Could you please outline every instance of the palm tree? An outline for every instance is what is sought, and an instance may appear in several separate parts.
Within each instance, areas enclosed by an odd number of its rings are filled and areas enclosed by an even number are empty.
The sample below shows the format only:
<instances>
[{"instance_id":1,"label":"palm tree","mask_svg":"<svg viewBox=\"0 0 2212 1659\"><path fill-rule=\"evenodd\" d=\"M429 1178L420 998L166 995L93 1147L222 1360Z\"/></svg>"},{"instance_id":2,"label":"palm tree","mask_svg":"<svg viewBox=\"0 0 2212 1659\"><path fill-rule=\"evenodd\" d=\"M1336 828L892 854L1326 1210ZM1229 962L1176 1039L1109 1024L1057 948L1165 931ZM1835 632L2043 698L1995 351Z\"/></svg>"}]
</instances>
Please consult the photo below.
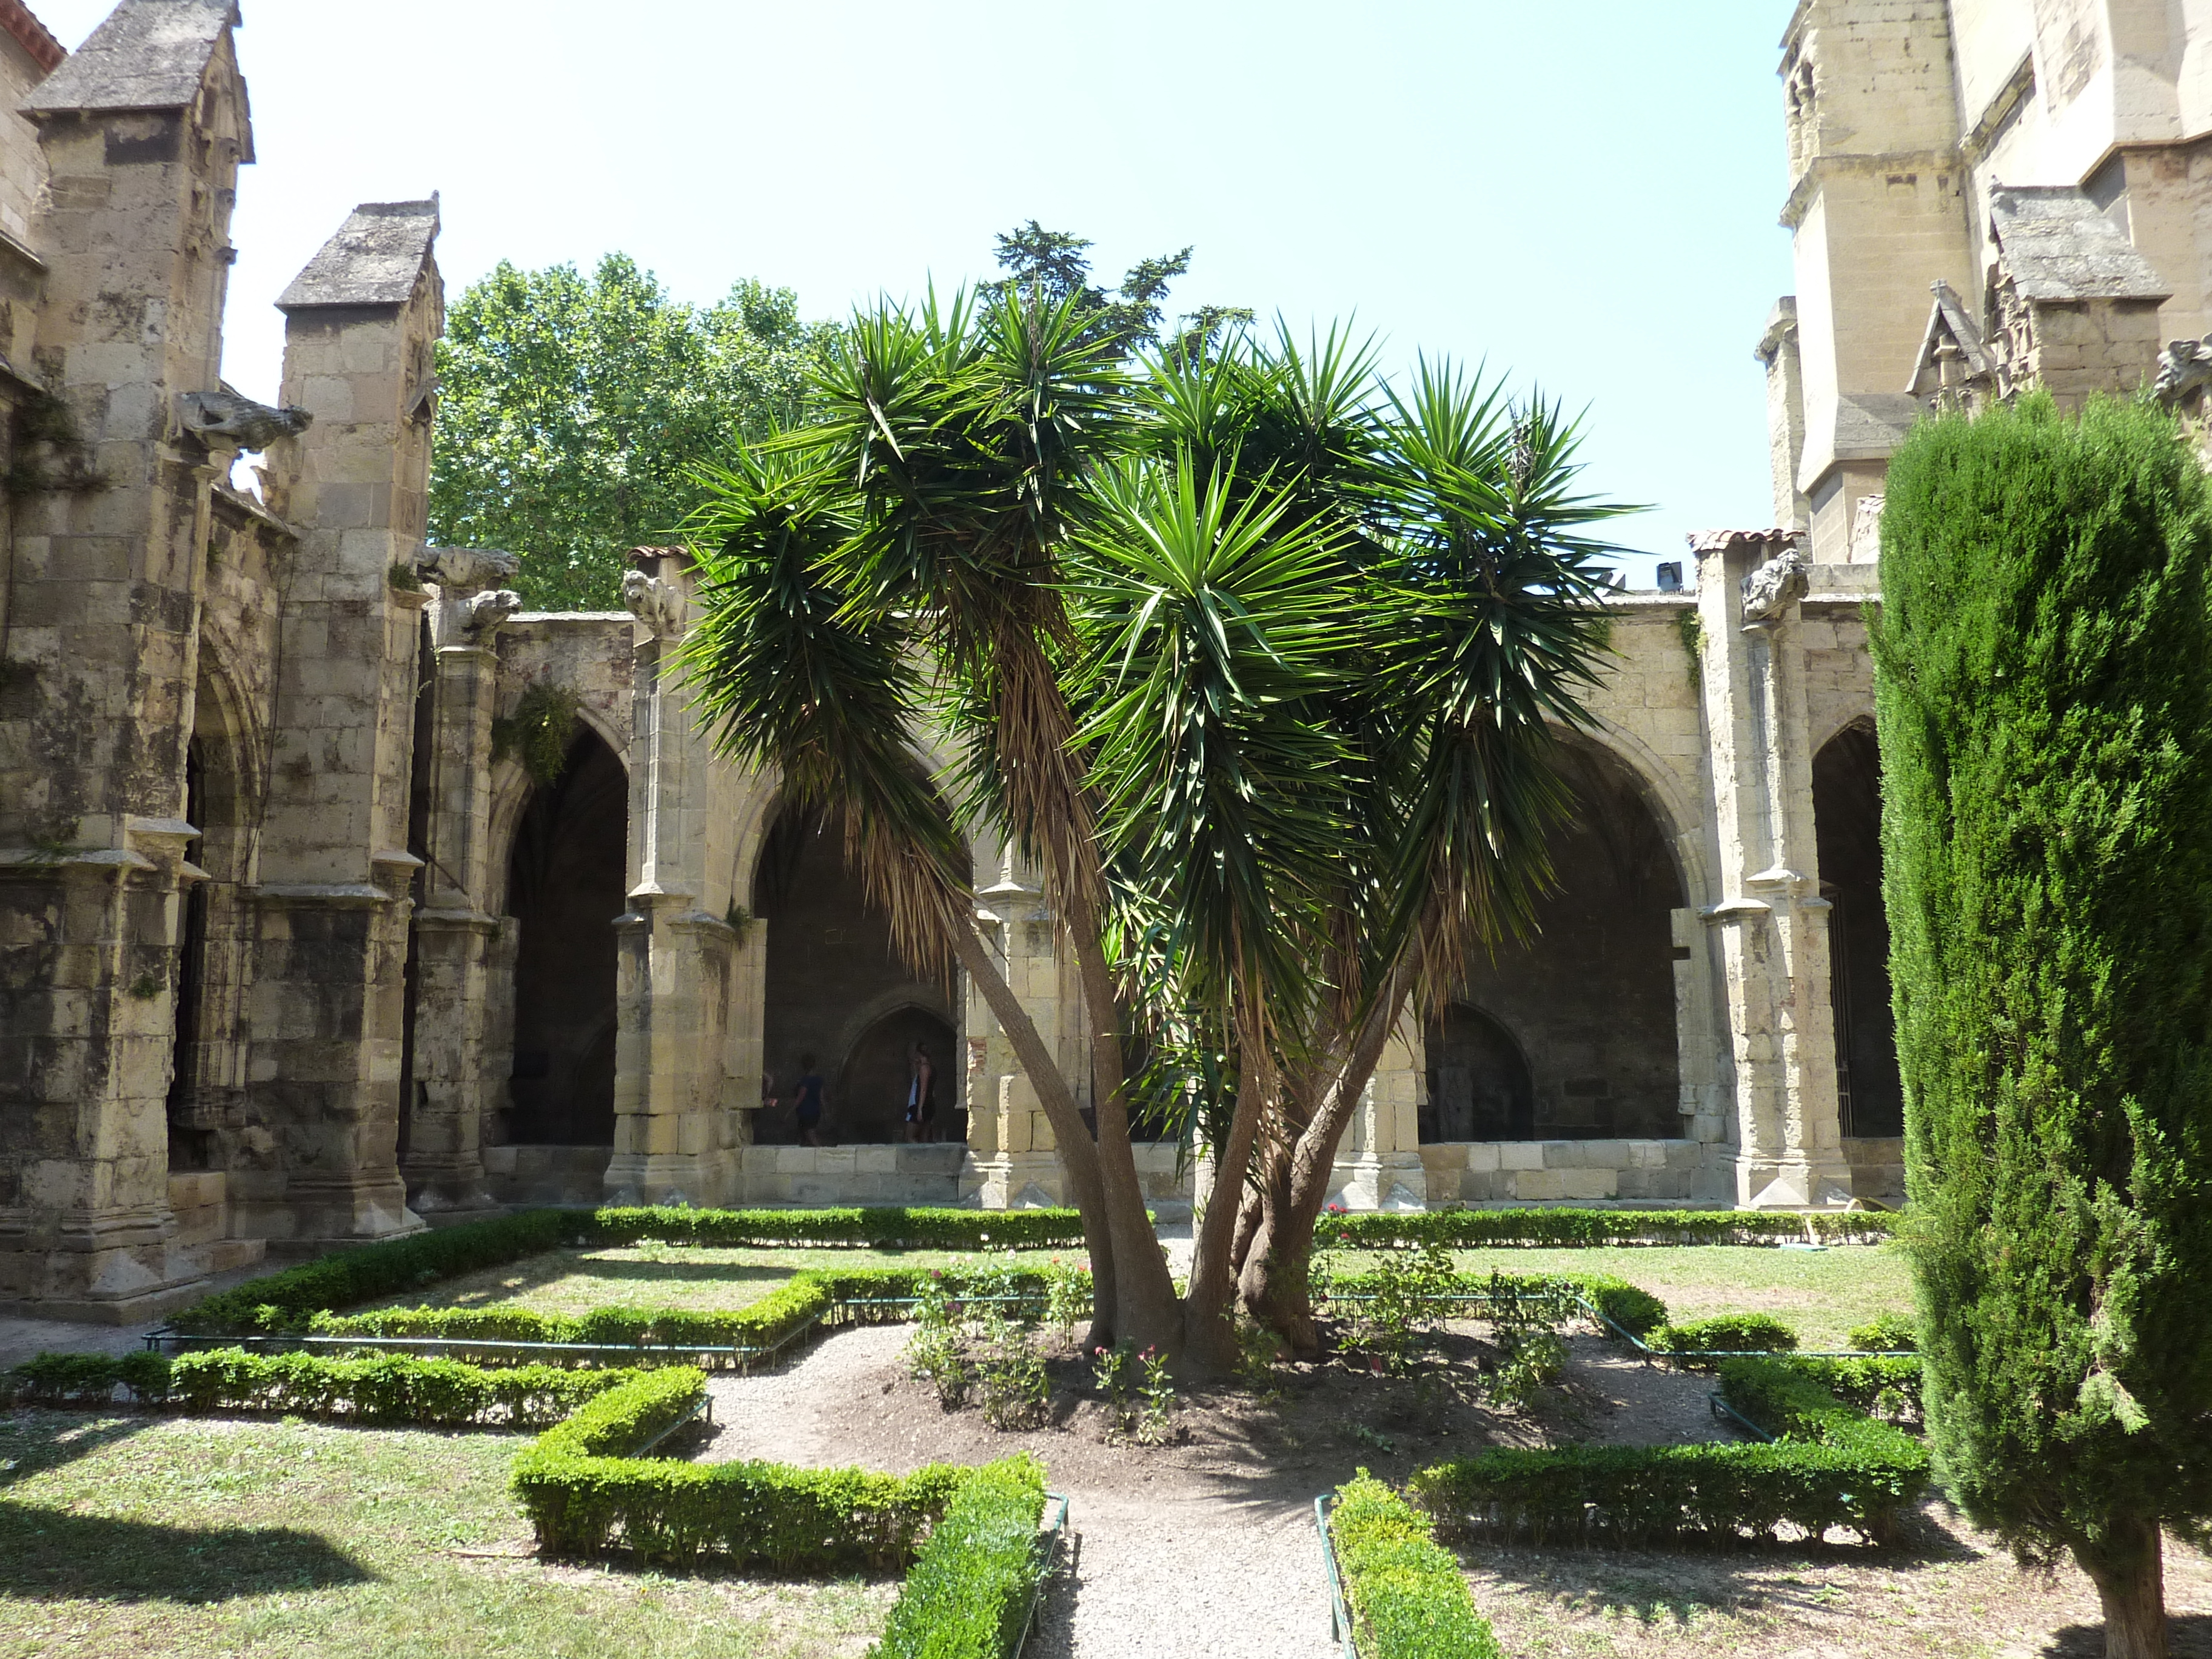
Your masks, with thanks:
<instances>
[{"instance_id":1,"label":"palm tree","mask_svg":"<svg viewBox=\"0 0 2212 1659\"><path fill-rule=\"evenodd\" d=\"M1289 342L1170 360L1133 385L1071 304L1018 290L862 314L837 344L815 390L818 416L711 477L711 500L693 524L708 606L686 659L726 754L780 770L787 795L830 816L910 955L952 952L1004 1026L1050 1121L1094 1263L1094 1341L1157 1346L1202 1370L1232 1354L1228 1306L1241 1268L1246 1300L1276 1318L1303 1306L1304 1256L1334 1142L1409 993L1469 940L1524 918L1557 789L1541 763L1543 721L1580 718L1571 697L1601 639L1579 525L1611 511L1566 494L1572 436L1541 406L1515 421L1446 372L1425 370L1409 403L1379 396L1367 356L1334 335L1303 354ZM1233 1080L1186 1292L1178 1296L1146 1212L1131 1147L1124 1006L1152 1036L1178 1018L1222 1035ZM981 934L956 824L996 821L1039 869L1075 960L1091 1031L1096 1136ZM925 718L950 734L961 759L951 776L923 779L911 758ZM1267 1264L1296 1260L1295 1293L1285 1297Z\"/></svg>"}]
</instances>

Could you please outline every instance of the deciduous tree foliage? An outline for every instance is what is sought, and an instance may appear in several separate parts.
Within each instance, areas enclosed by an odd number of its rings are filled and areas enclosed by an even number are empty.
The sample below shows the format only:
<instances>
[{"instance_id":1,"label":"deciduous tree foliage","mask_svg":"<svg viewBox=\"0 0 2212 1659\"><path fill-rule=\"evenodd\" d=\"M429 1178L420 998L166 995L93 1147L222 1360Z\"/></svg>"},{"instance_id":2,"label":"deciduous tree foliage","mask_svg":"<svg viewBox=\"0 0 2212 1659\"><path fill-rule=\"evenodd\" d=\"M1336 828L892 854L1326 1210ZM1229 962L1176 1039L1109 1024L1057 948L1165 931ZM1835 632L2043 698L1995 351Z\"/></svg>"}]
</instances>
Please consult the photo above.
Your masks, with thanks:
<instances>
[{"instance_id":1,"label":"deciduous tree foliage","mask_svg":"<svg viewBox=\"0 0 2212 1659\"><path fill-rule=\"evenodd\" d=\"M2160 1526L2188 1531L2212 1514L2212 1340L2205 1313L2212 1264L2212 633L2206 610L2212 526L2206 481L2167 419L2148 407L2094 402L2076 422L2037 398L2019 407L1923 422L1893 458L1883 524L1882 611L1874 634L1884 779L1883 847L1913 1219L1909 1233L1922 1307L1928 1420L1947 1480L1969 1515L2030 1559L2070 1552L2100 1588L2111 1656L2164 1654Z\"/></svg>"},{"instance_id":2,"label":"deciduous tree foliage","mask_svg":"<svg viewBox=\"0 0 2212 1659\"><path fill-rule=\"evenodd\" d=\"M440 395L429 495L429 532L434 543L510 550L523 558L514 585L533 609L615 609L629 548L669 540L701 498L690 471L795 412L805 367L818 348L819 332L799 321L793 292L740 281L720 303L702 308L670 300L660 283L623 254L608 254L589 277L570 264L527 272L503 261L451 306L437 357Z\"/></svg>"}]
</instances>

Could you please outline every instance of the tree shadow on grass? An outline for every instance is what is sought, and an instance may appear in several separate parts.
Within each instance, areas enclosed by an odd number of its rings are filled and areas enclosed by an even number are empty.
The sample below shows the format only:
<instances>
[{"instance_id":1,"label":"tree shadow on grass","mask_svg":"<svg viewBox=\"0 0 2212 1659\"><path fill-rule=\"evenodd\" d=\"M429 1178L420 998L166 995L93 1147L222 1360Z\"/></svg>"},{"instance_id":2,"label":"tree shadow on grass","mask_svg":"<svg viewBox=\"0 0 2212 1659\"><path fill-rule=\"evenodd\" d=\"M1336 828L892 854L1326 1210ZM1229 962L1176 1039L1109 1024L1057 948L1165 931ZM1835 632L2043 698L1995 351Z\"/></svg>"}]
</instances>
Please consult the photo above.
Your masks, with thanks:
<instances>
[{"instance_id":1,"label":"tree shadow on grass","mask_svg":"<svg viewBox=\"0 0 2212 1659\"><path fill-rule=\"evenodd\" d=\"M77 1600L201 1603L253 1595L317 1589L373 1582L377 1576L318 1534L288 1528L189 1528L86 1515L0 1500L0 1595L39 1601Z\"/></svg>"},{"instance_id":2,"label":"tree shadow on grass","mask_svg":"<svg viewBox=\"0 0 2212 1659\"><path fill-rule=\"evenodd\" d=\"M2069 1625L2054 1632L2042 1650L2045 1659L2102 1659L2106 1650L2106 1626L2099 1623ZM2169 1659L2212 1659L2212 1614L2168 1615Z\"/></svg>"}]
</instances>

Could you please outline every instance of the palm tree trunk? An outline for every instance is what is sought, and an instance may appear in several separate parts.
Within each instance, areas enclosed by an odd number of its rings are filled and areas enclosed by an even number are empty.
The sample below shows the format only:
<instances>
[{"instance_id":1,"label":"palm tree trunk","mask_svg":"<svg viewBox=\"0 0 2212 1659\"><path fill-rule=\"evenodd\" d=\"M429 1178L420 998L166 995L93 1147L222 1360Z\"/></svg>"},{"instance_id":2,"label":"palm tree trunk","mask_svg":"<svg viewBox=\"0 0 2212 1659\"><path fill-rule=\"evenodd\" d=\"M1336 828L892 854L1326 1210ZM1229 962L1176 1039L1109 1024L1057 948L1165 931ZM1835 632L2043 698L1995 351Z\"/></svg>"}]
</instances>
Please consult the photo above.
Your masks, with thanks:
<instances>
[{"instance_id":1,"label":"palm tree trunk","mask_svg":"<svg viewBox=\"0 0 2212 1659\"><path fill-rule=\"evenodd\" d=\"M1238 1096L1230 1129L1194 1238L1192 1269L1184 1299L1180 1369L1188 1375L1203 1376L1228 1370L1237 1358L1233 1324L1228 1310L1236 1283L1231 1254L1241 1201L1266 1105L1264 1038L1246 1024L1238 1038L1241 1054L1248 1057L1240 1066Z\"/></svg>"},{"instance_id":2,"label":"palm tree trunk","mask_svg":"<svg viewBox=\"0 0 2212 1659\"><path fill-rule=\"evenodd\" d=\"M2163 1600L2161 1534L2157 1522L2129 1516L2115 1521L2107 1535L2098 1546L2075 1544L2073 1553L2097 1588L2104 1613L2106 1659L2167 1659L2167 1630Z\"/></svg>"},{"instance_id":3,"label":"palm tree trunk","mask_svg":"<svg viewBox=\"0 0 2212 1659\"><path fill-rule=\"evenodd\" d=\"M1319 1106L1298 1137L1278 1177L1262 1185L1261 1218L1242 1265L1239 1288L1247 1310L1272 1326L1300 1358L1311 1358L1320 1349L1311 1304L1310 1271L1315 1225L1324 1204L1337 1147L1402 1012L1411 984L1411 968L1401 962L1355 1036L1342 1067L1330 1081Z\"/></svg>"},{"instance_id":4,"label":"palm tree trunk","mask_svg":"<svg viewBox=\"0 0 2212 1659\"><path fill-rule=\"evenodd\" d=\"M1103 1195L1103 1214L1111 1234L1116 1273L1115 1329L1122 1341L1176 1352L1181 1347L1181 1318L1171 1274L1146 1207L1129 1140L1122 1057L1120 1044L1120 1007L1100 939L1096 913L1085 901L1062 899L1067 935L1075 956L1091 1025L1095 1109L1097 1124L1097 1160Z\"/></svg>"},{"instance_id":5,"label":"palm tree trunk","mask_svg":"<svg viewBox=\"0 0 2212 1659\"><path fill-rule=\"evenodd\" d=\"M1086 1346L1114 1346L1117 1340L1118 1280L1114 1237L1097 1157L1068 1085L1026 1010L1012 991L972 925L955 925L950 929L956 957L981 993L1012 1044L1054 1129L1070 1196L1081 1214L1092 1273L1094 1307Z\"/></svg>"}]
</instances>

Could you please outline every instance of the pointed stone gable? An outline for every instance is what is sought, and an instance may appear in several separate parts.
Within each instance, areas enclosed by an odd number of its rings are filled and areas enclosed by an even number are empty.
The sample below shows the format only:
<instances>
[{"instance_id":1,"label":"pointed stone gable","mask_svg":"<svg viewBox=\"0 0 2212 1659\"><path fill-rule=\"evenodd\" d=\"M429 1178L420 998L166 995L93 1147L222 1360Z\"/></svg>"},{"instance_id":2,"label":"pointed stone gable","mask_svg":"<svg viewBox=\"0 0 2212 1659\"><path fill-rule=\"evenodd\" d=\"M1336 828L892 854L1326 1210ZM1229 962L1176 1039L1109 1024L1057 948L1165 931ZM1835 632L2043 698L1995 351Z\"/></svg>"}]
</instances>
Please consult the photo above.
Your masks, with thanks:
<instances>
[{"instance_id":1,"label":"pointed stone gable","mask_svg":"<svg viewBox=\"0 0 2212 1659\"><path fill-rule=\"evenodd\" d=\"M362 204L356 207L337 232L310 260L276 302L286 313L325 307L400 306L408 301L430 256L440 224L438 199L434 194L425 201Z\"/></svg>"},{"instance_id":2,"label":"pointed stone gable","mask_svg":"<svg viewBox=\"0 0 2212 1659\"><path fill-rule=\"evenodd\" d=\"M210 63L239 18L234 0L124 0L83 45L34 91L21 107L29 115L182 108L198 96Z\"/></svg>"}]
</instances>

